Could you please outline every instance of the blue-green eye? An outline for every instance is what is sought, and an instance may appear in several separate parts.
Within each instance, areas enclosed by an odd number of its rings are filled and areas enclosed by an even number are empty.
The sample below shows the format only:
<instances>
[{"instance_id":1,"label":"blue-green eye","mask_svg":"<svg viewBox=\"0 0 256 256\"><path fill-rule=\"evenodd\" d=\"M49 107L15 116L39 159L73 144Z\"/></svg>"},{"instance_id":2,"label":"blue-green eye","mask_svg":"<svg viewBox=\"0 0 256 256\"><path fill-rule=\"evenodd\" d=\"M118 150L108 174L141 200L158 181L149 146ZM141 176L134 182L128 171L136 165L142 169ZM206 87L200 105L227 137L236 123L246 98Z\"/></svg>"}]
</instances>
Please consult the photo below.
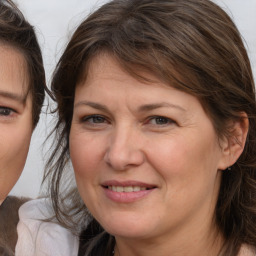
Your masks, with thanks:
<instances>
[{"instance_id":1,"label":"blue-green eye","mask_svg":"<svg viewBox=\"0 0 256 256\"><path fill-rule=\"evenodd\" d=\"M103 116L97 115L91 115L89 116L88 116L82 119L82 122L85 122L95 124L99 124L107 122L107 121Z\"/></svg>"},{"instance_id":2,"label":"blue-green eye","mask_svg":"<svg viewBox=\"0 0 256 256\"><path fill-rule=\"evenodd\" d=\"M156 125L166 125L174 123L174 121L168 118L161 116L154 116L156 117L151 117L148 122L149 124Z\"/></svg>"}]
</instances>

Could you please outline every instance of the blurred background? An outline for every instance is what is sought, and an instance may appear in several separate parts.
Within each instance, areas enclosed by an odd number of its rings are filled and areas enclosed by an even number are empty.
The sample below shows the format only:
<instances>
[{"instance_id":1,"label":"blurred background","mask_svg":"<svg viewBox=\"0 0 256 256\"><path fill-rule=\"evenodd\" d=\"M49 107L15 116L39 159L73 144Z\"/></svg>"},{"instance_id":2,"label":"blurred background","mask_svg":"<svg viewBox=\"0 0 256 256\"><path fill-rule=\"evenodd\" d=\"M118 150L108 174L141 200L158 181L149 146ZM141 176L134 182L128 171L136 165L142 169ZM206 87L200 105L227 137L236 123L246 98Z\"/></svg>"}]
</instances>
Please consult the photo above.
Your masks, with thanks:
<instances>
[{"instance_id":1,"label":"blurred background","mask_svg":"<svg viewBox=\"0 0 256 256\"><path fill-rule=\"evenodd\" d=\"M59 58L72 34L81 21L82 21L87 15L109 0L20 0L13 0L22 11L27 20L35 27L43 55L48 85L49 86L53 70ZM48 101L46 101L42 112L40 121L33 134L28 158L23 172L19 180L11 192L12 195L23 196L34 198L40 194L40 187L45 163L46 159L45 154L49 149L51 142L50 140L44 142L53 125L53 121L51 115L46 115ZM256 0L213 0L226 10L233 19L241 33L244 39L252 65L255 80L256 77Z\"/></svg>"}]
</instances>

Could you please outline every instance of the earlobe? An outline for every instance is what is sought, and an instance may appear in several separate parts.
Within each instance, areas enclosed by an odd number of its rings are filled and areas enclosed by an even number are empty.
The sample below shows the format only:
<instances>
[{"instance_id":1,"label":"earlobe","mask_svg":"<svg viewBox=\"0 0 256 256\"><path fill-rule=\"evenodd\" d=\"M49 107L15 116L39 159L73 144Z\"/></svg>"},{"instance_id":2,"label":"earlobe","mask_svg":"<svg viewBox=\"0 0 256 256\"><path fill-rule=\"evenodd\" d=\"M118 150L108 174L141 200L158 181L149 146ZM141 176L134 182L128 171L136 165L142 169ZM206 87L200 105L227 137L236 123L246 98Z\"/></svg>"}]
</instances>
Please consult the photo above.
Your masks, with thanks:
<instances>
[{"instance_id":1,"label":"earlobe","mask_svg":"<svg viewBox=\"0 0 256 256\"><path fill-rule=\"evenodd\" d=\"M240 118L234 121L229 125L230 127L230 135L223 140L221 144L222 154L223 154L223 158L219 167L220 170L224 170L228 168L234 164L238 159L242 153L244 149L249 128L249 122L247 114L243 111L240 115Z\"/></svg>"}]
</instances>

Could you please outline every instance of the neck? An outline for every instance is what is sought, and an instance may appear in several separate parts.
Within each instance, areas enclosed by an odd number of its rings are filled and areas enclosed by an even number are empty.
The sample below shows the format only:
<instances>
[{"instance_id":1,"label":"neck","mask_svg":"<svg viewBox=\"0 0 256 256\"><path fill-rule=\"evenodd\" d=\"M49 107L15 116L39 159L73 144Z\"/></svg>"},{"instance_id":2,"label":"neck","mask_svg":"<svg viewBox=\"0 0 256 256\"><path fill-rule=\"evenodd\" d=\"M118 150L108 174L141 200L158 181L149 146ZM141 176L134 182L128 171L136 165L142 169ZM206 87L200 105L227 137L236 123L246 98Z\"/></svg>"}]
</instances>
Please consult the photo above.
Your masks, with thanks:
<instances>
[{"instance_id":1,"label":"neck","mask_svg":"<svg viewBox=\"0 0 256 256\"><path fill-rule=\"evenodd\" d=\"M151 256L155 255L168 256L170 255L175 256L185 256L189 255L192 256L205 255L206 251L208 256L217 256L222 248L224 241L223 237L216 227L212 228L208 230L210 232L203 232L202 228L198 227L197 232L192 232L188 230L185 234L183 232L179 232L179 234L165 234L163 238L139 239L125 239L127 238L116 237L116 244L114 256Z\"/></svg>"}]
</instances>

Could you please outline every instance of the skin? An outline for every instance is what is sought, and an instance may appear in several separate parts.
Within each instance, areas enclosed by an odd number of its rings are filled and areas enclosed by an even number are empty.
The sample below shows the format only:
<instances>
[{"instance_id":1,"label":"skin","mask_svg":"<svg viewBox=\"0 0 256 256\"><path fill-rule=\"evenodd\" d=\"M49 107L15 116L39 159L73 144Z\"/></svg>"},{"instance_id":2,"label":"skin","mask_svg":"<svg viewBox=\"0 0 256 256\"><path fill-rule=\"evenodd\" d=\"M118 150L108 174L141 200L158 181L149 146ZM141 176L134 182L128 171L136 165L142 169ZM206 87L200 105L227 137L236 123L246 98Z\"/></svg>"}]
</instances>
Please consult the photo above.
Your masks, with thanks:
<instances>
[{"instance_id":1,"label":"skin","mask_svg":"<svg viewBox=\"0 0 256 256\"><path fill-rule=\"evenodd\" d=\"M137 80L122 70L114 58L107 54L103 54L93 59L89 69L87 79L80 82L76 87L73 118L70 134L70 152L79 191L86 205L92 214L104 228L116 238L116 244L115 255L129 256L134 255L180 255L204 255L205 251L210 255L217 255L223 243L223 239L215 224L214 212L221 180L221 171L227 168L240 153L231 152L227 139L219 140L211 121L205 112L197 98L173 88L165 84L148 74L142 74L156 82L147 84ZM154 185L149 194L132 202L115 202L106 195L105 182L114 180L119 182L136 181Z\"/></svg>"},{"instance_id":2,"label":"skin","mask_svg":"<svg viewBox=\"0 0 256 256\"><path fill-rule=\"evenodd\" d=\"M0 203L2 203L18 179L24 167L28 151L33 128L32 121L32 102L31 95L27 93L29 80L28 77L27 64L21 52L12 47L1 44L0 48L0 124L1 135L0 136Z\"/></svg>"}]
</instances>

